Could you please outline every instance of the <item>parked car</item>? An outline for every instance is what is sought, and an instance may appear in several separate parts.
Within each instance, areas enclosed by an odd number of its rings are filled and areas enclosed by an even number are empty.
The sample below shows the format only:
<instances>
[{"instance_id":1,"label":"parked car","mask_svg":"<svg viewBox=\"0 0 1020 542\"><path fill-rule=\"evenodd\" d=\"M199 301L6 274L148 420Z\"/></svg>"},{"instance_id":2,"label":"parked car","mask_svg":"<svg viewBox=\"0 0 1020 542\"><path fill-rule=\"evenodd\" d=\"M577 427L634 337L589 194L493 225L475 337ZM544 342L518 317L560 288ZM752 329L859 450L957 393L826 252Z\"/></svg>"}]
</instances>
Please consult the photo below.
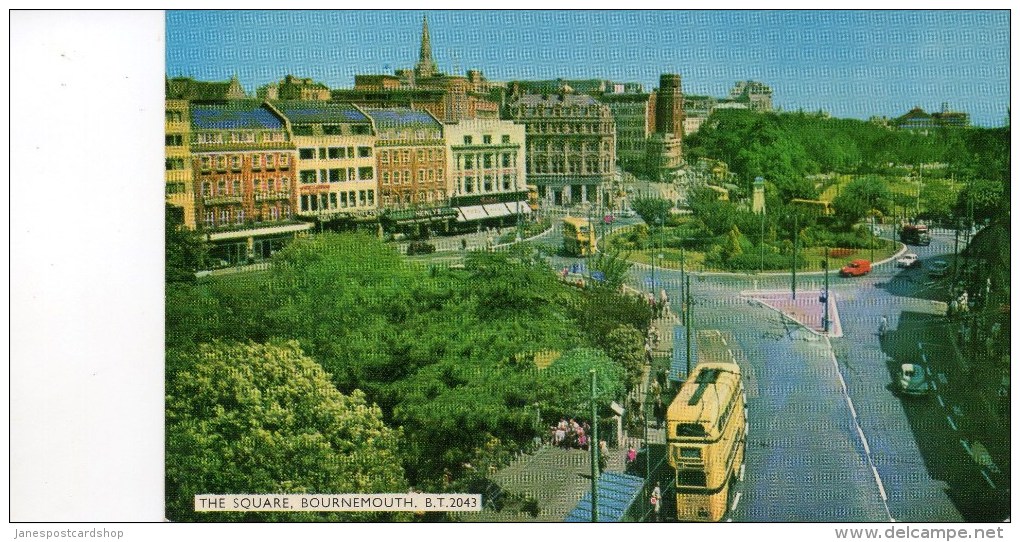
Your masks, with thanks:
<instances>
[{"instance_id":1,"label":"parked car","mask_svg":"<svg viewBox=\"0 0 1020 542\"><path fill-rule=\"evenodd\" d=\"M931 390L926 374L925 369L922 365L906 363L901 365L899 376L898 387L899 391L905 394L917 396L926 394Z\"/></svg>"},{"instance_id":2,"label":"parked car","mask_svg":"<svg viewBox=\"0 0 1020 542\"><path fill-rule=\"evenodd\" d=\"M906 253L903 257L899 258L896 262L897 267L905 268L909 268L914 267L920 264L920 261L917 254L913 253Z\"/></svg>"},{"instance_id":3,"label":"parked car","mask_svg":"<svg viewBox=\"0 0 1020 542\"><path fill-rule=\"evenodd\" d=\"M935 260L928 265L928 274L933 277L941 277L945 276L949 268L949 263L943 260Z\"/></svg>"},{"instance_id":4,"label":"parked car","mask_svg":"<svg viewBox=\"0 0 1020 542\"><path fill-rule=\"evenodd\" d=\"M859 260L854 260L849 263L840 270L840 275L845 277L865 275L871 271L871 261L863 259L857 259Z\"/></svg>"}]
</instances>

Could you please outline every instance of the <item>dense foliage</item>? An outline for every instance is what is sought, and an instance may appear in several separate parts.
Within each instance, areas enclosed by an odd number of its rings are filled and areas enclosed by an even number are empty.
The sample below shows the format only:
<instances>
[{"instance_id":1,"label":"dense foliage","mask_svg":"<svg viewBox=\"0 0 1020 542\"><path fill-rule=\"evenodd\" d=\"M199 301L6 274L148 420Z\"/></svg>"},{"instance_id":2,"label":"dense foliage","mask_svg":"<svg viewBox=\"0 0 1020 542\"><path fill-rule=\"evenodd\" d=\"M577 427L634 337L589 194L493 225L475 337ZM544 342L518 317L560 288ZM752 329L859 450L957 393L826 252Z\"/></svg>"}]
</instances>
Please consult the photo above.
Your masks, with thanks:
<instances>
[{"instance_id":1,"label":"dense foliage","mask_svg":"<svg viewBox=\"0 0 1020 542\"><path fill-rule=\"evenodd\" d=\"M607 396L618 400L626 380L628 352L634 348L634 333L610 333L622 324L643 335L651 318L647 304L607 286L581 290L561 283L543 258L523 246L505 253L471 252L461 269L409 264L390 247L369 236L326 234L296 241L274 257L271 271L206 279L194 285L169 285L167 296L167 346L171 359L201 350L203 344L218 339L253 341L296 340L303 351L329 374L331 385L344 394L363 393L368 403L379 405L384 423L403 432L396 451L409 484L424 490L446 489L448 473L457 485L531 442L543 426L561 416L590 419L586 385L578 384L592 365L598 369ZM607 257L602 266L615 282L627 266L617 258ZM539 371L533 359L540 352L560 354L553 366ZM612 350L613 336L628 343Z\"/></svg>"}]
</instances>

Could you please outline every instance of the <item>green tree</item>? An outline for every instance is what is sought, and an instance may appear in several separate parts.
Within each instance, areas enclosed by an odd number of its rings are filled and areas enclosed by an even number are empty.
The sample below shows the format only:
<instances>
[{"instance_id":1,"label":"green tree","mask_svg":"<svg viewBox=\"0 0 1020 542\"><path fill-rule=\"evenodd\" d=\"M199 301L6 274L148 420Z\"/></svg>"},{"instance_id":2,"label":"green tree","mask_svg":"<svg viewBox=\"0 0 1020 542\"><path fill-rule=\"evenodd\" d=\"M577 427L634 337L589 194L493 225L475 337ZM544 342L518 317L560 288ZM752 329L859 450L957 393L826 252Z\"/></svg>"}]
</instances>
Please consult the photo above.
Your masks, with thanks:
<instances>
[{"instance_id":1,"label":"green tree","mask_svg":"<svg viewBox=\"0 0 1020 542\"><path fill-rule=\"evenodd\" d=\"M1006 188L1004 182L989 180L972 180L959 194L954 209L956 216L963 218L971 216L971 211L975 222L993 219L1008 212L1009 201L1005 194Z\"/></svg>"},{"instance_id":2,"label":"green tree","mask_svg":"<svg viewBox=\"0 0 1020 542\"><path fill-rule=\"evenodd\" d=\"M639 383L642 375L645 361L644 357L644 336L642 332L630 325L620 325L606 336L606 352L609 357L624 367L626 374L626 387L628 392Z\"/></svg>"},{"instance_id":3,"label":"green tree","mask_svg":"<svg viewBox=\"0 0 1020 542\"><path fill-rule=\"evenodd\" d=\"M621 364L611 359L599 349L582 348L572 350L566 353L546 369L538 372L538 384L540 392L542 414L548 418L555 419L563 417L572 418L590 419L590 369L596 369L597 402L603 409L607 409L611 401L620 400L625 392L626 371Z\"/></svg>"},{"instance_id":4,"label":"green tree","mask_svg":"<svg viewBox=\"0 0 1020 542\"><path fill-rule=\"evenodd\" d=\"M666 223L670 212L673 206L672 202L665 199L649 197L636 198L631 203L631 207L649 226L653 226Z\"/></svg>"},{"instance_id":5,"label":"green tree","mask_svg":"<svg viewBox=\"0 0 1020 542\"><path fill-rule=\"evenodd\" d=\"M182 210L166 202L165 207L165 282L195 282L195 272L204 266L207 252L207 247L200 235L184 226Z\"/></svg>"},{"instance_id":6,"label":"green tree","mask_svg":"<svg viewBox=\"0 0 1020 542\"><path fill-rule=\"evenodd\" d=\"M166 388L166 476L167 518L176 521L363 521L396 518L400 515L372 513L270 513L240 512L201 514L192 510L195 494L347 493L372 493L403 492L408 488L396 453L400 434L383 424L380 409L367 403L361 391L345 395L335 389L320 366L306 356L294 342L269 344L206 344L193 353L170 352Z\"/></svg>"},{"instance_id":7,"label":"green tree","mask_svg":"<svg viewBox=\"0 0 1020 542\"><path fill-rule=\"evenodd\" d=\"M627 273L632 265L627 259L628 255L621 255L619 250L614 249L610 252L601 251L588 263L592 273L601 272L605 279L601 281L593 281L596 287L607 288L611 290L618 290L621 286L626 278Z\"/></svg>"},{"instance_id":8,"label":"green tree","mask_svg":"<svg viewBox=\"0 0 1020 542\"><path fill-rule=\"evenodd\" d=\"M732 257L741 255L743 252L741 245L741 238L742 236L740 231L735 224L728 234L726 250L727 257Z\"/></svg>"},{"instance_id":9,"label":"green tree","mask_svg":"<svg viewBox=\"0 0 1020 542\"><path fill-rule=\"evenodd\" d=\"M853 180L842 190L832 203L836 216L842 223L845 228L849 228L863 218L873 209L885 213L889 211L892 199L887 185L882 179L872 176L864 176Z\"/></svg>"}]
</instances>

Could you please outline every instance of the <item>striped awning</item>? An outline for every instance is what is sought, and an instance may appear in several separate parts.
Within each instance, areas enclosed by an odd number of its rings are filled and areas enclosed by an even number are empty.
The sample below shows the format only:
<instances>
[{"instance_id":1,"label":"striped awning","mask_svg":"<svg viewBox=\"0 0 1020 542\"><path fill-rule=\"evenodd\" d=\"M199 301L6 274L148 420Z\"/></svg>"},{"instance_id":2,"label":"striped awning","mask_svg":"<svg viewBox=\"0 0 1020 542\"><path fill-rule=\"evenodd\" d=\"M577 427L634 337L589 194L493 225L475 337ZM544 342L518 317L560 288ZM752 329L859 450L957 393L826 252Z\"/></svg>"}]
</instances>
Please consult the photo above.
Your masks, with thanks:
<instances>
[{"instance_id":1,"label":"striped awning","mask_svg":"<svg viewBox=\"0 0 1020 542\"><path fill-rule=\"evenodd\" d=\"M513 214L508 209L505 204L499 203L493 204L487 204L483 206L489 218L497 218Z\"/></svg>"},{"instance_id":2,"label":"striped awning","mask_svg":"<svg viewBox=\"0 0 1020 542\"><path fill-rule=\"evenodd\" d=\"M457 222L465 222L481 220L489 217L485 211L484 206L479 205L477 206L472 206L458 207L457 210L458 211Z\"/></svg>"}]
</instances>

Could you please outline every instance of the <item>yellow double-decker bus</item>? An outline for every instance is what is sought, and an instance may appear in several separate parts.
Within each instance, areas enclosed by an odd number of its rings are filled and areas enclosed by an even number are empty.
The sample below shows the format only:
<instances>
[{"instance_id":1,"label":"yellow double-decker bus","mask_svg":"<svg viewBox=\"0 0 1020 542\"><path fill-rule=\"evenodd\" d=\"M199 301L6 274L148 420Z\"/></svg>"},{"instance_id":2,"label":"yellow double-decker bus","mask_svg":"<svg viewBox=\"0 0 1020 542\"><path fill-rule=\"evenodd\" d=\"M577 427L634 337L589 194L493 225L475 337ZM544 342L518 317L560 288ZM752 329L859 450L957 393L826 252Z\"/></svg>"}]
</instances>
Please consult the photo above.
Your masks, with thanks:
<instances>
[{"instance_id":1,"label":"yellow double-decker bus","mask_svg":"<svg viewBox=\"0 0 1020 542\"><path fill-rule=\"evenodd\" d=\"M743 388L739 366L729 362L717 363L699 363L690 379L682 386L667 412L668 459L675 472L677 519L683 521L720 521L726 512L733 483L737 477L744 459L746 432Z\"/></svg>"},{"instance_id":2,"label":"yellow double-decker bus","mask_svg":"<svg viewBox=\"0 0 1020 542\"><path fill-rule=\"evenodd\" d=\"M595 245L595 232L590 221L586 218L574 217L567 216L563 220L563 238L564 248L567 253L576 256L588 256L594 253Z\"/></svg>"}]
</instances>

